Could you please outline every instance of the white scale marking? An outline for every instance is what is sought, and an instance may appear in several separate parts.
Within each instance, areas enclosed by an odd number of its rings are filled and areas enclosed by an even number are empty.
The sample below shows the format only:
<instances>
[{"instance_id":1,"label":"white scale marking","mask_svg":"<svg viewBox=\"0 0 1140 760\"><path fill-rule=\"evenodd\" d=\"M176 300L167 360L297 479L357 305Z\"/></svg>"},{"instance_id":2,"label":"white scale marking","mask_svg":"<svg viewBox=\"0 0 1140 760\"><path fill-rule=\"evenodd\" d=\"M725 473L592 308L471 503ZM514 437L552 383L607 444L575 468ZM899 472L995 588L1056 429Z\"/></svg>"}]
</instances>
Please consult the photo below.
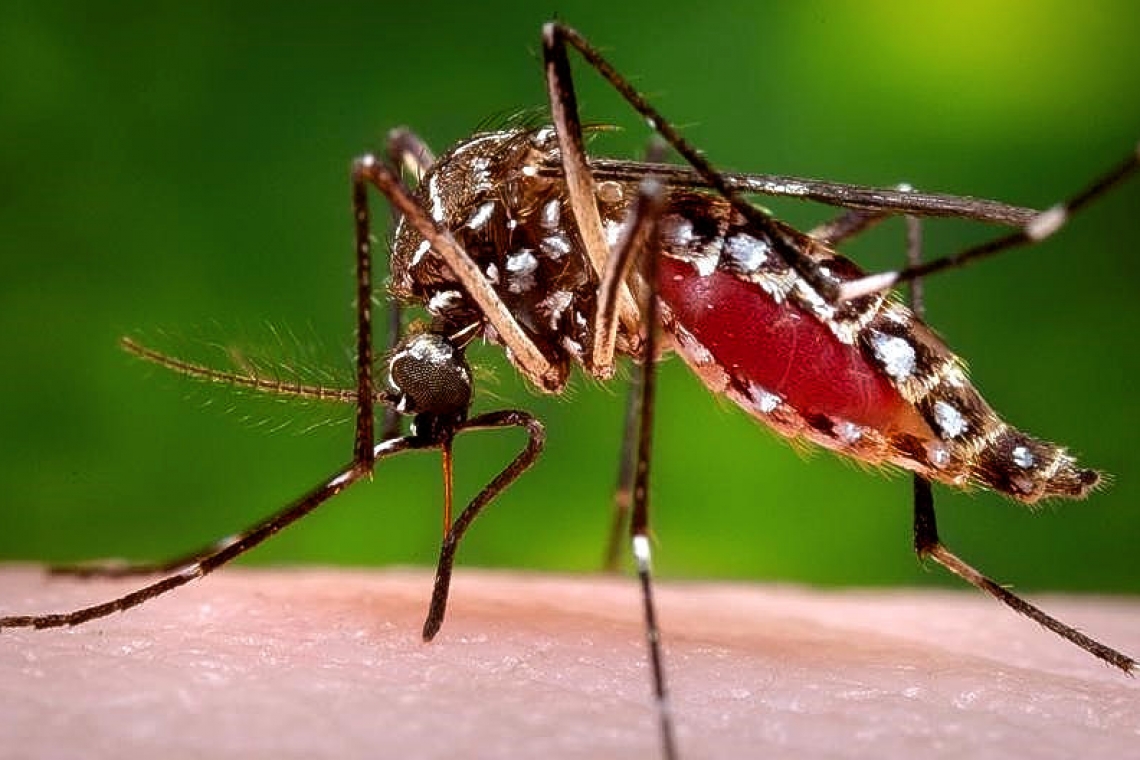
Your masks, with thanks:
<instances>
[{"instance_id":1,"label":"white scale marking","mask_svg":"<svg viewBox=\"0 0 1140 760\"><path fill-rule=\"evenodd\" d=\"M835 308L825 300L809 285L803 279L796 279L794 287L799 297L821 321L830 324L835 316ZM853 336L839 336L843 342L851 343Z\"/></svg>"},{"instance_id":2,"label":"white scale marking","mask_svg":"<svg viewBox=\"0 0 1140 760\"><path fill-rule=\"evenodd\" d=\"M582 345L568 336L563 336L561 340L561 344L567 351L567 352L576 357L582 356L583 350Z\"/></svg>"},{"instance_id":3,"label":"white scale marking","mask_svg":"<svg viewBox=\"0 0 1140 760\"><path fill-rule=\"evenodd\" d=\"M907 326L910 322L910 313L900 304L890 302L881 312L885 318L895 324L902 326Z\"/></svg>"},{"instance_id":4,"label":"white scale marking","mask_svg":"<svg viewBox=\"0 0 1140 760\"><path fill-rule=\"evenodd\" d=\"M635 535L632 540L632 547L634 556L640 566L648 566L651 560L651 552L650 543L647 537L643 535Z\"/></svg>"},{"instance_id":5,"label":"white scale marking","mask_svg":"<svg viewBox=\"0 0 1140 760\"><path fill-rule=\"evenodd\" d=\"M437 183L438 177L433 174L430 179L428 185L429 196L431 201L432 207L431 213L434 220L441 223L444 222L445 212L442 195Z\"/></svg>"},{"instance_id":6,"label":"white scale marking","mask_svg":"<svg viewBox=\"0 0 1140 760\"><path fill-rule=\"evenodd\" d=\"M839 301L846 301L872 294L888 289L898 281L898 272L890 271L868 276L842 284L839 290Z\"/></svg>"},{"instance_id":7,"label":"white scale marking","mask_svg":"<svg viewBox=\"0 0 1140 760\"><path fill-rule=\"evenodd\" d=\"M374 457L378 459L388 455L390 450L394 449L403 442L401 438L392 438L377 443L374 447ZM351 477L350 473L344 473L333 481L335 482L343 478Z\"/></svg>"},{"instance_id":8,"label":"white scale marking","mask_svg":"<svg viewBox=\"0 0 1140 760\"><path fill-rule=\"evenodd\" d=\"M451 347L445 342L437 340L427 336L422 336L409 342L405 350L410 355L417 360L429 362L433 364L444 364L450 361L453 353ZM393 359L393 362L399 357L398 353Z\"/></svg>"},{"instance_id":9,"label":"white scale marking","mask_svg":"<svg viewBox=\"0 0 1140 760\"><path fill-rule=\"evenodd\" d=\"M676 336L679 346L687 357L695 364L699 366L704 366L714 364L714 358L705 346L700 342L687 330L678 330Z\"/></svg>"},{"instance_id":10,"label":"white scale marking","mask_svg":"<svg viewBox=\"0 0 1140 760\"><path fill-rule=\"evenodd\" d=\"M472 161L472 167L475 178L475 187L479 190L491 189L490 166L490 160L485 156L479 156Z\"/></svg>"},{"instance_id":11,"label":"white scale marking","mask_svg":"<svg viewBox=\"0 0 1140 760\"><path fill-rule=\"evenodd\" d=\"M848 421L839 421L834 427L836 434L840 440L849 445L856 443L864 436L864 427Z\"/></svg>"},{"instance_id":12,"label":"white scale marking","mask_svg":"<svg viewBox=\"0 0 1140 760\"><path fill-rule=\"evenodd\" d=\"M944 366L940 374L944 381L953 388L964 388L967 384L966 376L958 362L952 359Z\"/></svg>"},{"instance_id":13,"label":"white scale marking","mask_svg":"<svg viewBox=\"0 0 1140 760\"><path fill-rule=\"evenodd\" d=\"M538 304L539 309L548 311L549 315L549 326L551 330L556 330L562 315L571 304L573 297L569 291L561 290L554 292Z\"/></svg>"},{"instance_id":14,"label":"white scale marking","mask_svg":"<svg viewBox=\"0 0 1140 760\"><path fill-rule=\"evenodd\" d=\"M796 182L786 182L774 185L773 192L780 195L795 196L802 196L807 195L810 191L806 185Z\"/></svg>"},{"instance_id":15,"label":"white scale marking","mask_svg":"<svg viewBox=\"0 0 1140 760\"><path fill-rule=\"evenodd\" d=\"M622 237L627 224L622 221L618 221L610 219L606 219L603 223L607 243L611 251L616 250L619 241Z\"/></svg>"},{"instance_id":16,"label":"white scale marking","mask_svg":"<svg viewBox=\"0 0 1140 760\"><path fill-rule=\"evenodd\" d=\"M950 462L951 457L948 449L940 442L931 441L926 444L926 450L928 461L936 468L941 469L947 466Z\"/></svg>"},{"instance_id":17,"label":"white scale marking","mask_svg":"<svg viewBox=\"0 0 1140 760\"><path fill-rule=\"evenodd\" d=\"M455 290L443 290L432 295L427 304L426 309L433 314L438 315L452 306L461 299L461 294Z\"/></svg>"},{"instance_id":18,"label":"white scale marking","mask_svg":"<svg viewBox=\"0 0 1140 760\"><path fill-rule=\"evenodd\" d=\"M687 248L692 238L693 226L690 220L678 215L669 215L662 220L660 226L660 235L665 244L680 249Z\"/></svg>"},{"instance_id":19,"label":"white scale marking","mask_svg":"<svg viewBox=\"0 0 1140 760\"><path fill-rule=\"evenodd\" d=\"M552 234L545 238L540 244L540 248L542 252L552 259L557 260L570 252L571 248L569 241L563 236L559 234Z\"/></svg>"},{"instance_id":20,"label":"white scale marking","mask_svg":"<svg viewBox=\"0 0 1140 760\"><path fill-rule=\"evenodd\" d=\"M505 263L508 274L508 289L513 293L522 293L534 286L535 282L533 275L538 267L538 261L531 249L523 249L508 256Z\"/></svg>"},{"instance_id":21,"label":"white scale marking","mask_svg":"<svg viewBox=\"0 0 1140 760\"><path fill-rule=\"evenodd\" d=\"M883 366L888 375L900 380L908 377L915 371L916 356L914 347L903 338L886 334L877 330L871 330L871 343L876 357Z\"/></svg>"},{"instance_id":22,"label":"white scale marking","mask_svg":"<svg viewBox=\"0 0 1140 760\"><path fill-rule=\"evenodd\" d=\"M496 203L493 201L489 201L482 204L474 211L466 222L466 226L473 230L477 230L484 226L491 217L495 209Z\"/></svg>"},{"instance_id":23,"label":"white scale marking","mask_svg":"<svg viewBox=\"0 0 1140 760\"><path fill-rule=\"evenodd\" d=\"M954 438L965 432L969 426L965 418L959 410L947 402L939 400L934 403L933 412L937 425L945 436L949 438Z\"/></svg>"},{"instance_id":24,"label":"white scale marking","mask_svg":"<svg viewBox=\"0 0 1140 760\"><path fill-rule=\"evenodd\" d=\"M508 256L505 265L508 272L512 275L519 276L533 273L537 268L538 262L530 249L523 249Z\"/></svg>"},{"instance_id":25,"label":"white scale marking","mask_svg":"<svg viewBox=\"0 0 1140 760\"><path fill-rule=\"evenodd\" d=\"M1036 460L1033 454L1027 447L1019 445L1012 450L1011 457L1014 463L1018 466L1024 469L1028 469L1034 466Z\"/></svg>"},{"instance_id":26,"label":"white scale marking","mask_svg":"<svg viewBox=\"0 0 1140 760\"><path fill-rule=\"evenodd\" d=\"M707 254L699 255L689 259L690 263L694 266L701 277L707 277L711 275L716 271L719 257L715 254Z\"/></svg>"},{"instance_id":27,"label":"white scale marking","mask_svg":"<svg viewBox=\"0 0 1140 760\"><path fill-rule=\"evenodd\" d=\"M1033 241L1040 241L1052 235L1066 223L1068 213L1064 205L1058 204L1035 216L1025 225L1025 234Z\"/></svg>"},{"instance_id":28,"label":"white scale marking","mask_svg":"<svg viewBox=\"0 0 1140 760\"><path fill-rule=\"evenodd\" d=\"M557 229L560 222L561 203L558 199L554 199L547 202L543 207L540 218L540 225L547 229Z\"/></svg>"},{"instance_id":29,"label":"white scale marking","mask_svg":"<svg viewBox=\"0 0 1140 760\"><path fill-rule=\"evenodd\" d=\"M769 414L775 410L780 404L782 400L779 396L758 385L750 384L748 390L749 397L753 402L755 408L765 414Z\"/></svg>"},{"instance_id":30,"label":"white scale marking","mask_svg":"<svg viewBox=\"0 0 1140 760\"><path fill-rule=\"evenodd\" d=\"M334 488L342 487L346 483L351 480L353 474L351 470L348 470L338 475L329 482L329 487Z\"/></svg>"},{"instance_id":31,"label":"white scale marking","mask_svg":"<svg viewBox=\"0 0 1140 760\"><path fill-rule=\"evenodd\" d=\"M410 266L414 267L417 266L426 254L431 248L430 242L424 239L413 254Z\"/></svg>"},{"instance_id":32,"label":"white scale marking","mask_svg":"<svg viewBox=\"0 0 1140 760\"><path fill-rule=\"evenodd\" d=\"M751 273L755 271L767 261L770 248L768 243L745 234L737 234L730 237L726 242L725 253L743 273Z\"/></svg>"},{"instance_id":33,"label":"white scale marking","mask_svg":"<svg viewBox=\"0 0 1140 760\"><path fill-rule=\"evenodd\" d=\"M195 563L188 565L177 573L178 577L182 578L191 579L202 577L204 574L202 566L200 563L196 562Z\"/></svg>"},{"instance_id":34,"label":"white scale marking","mask_svg":"<svg viewBox=\"0 0 1140 760\"><path fill-rule=\"evenodd\" d=\"M756 282L773 300L777 304L782 304L786 299L788 295L796 286L799 281L798 275L793 271L789 269L778 273L764 272L756 274ZM788 316L794 317L798 315L793 313Z\"/></svg>"}]
</instances>

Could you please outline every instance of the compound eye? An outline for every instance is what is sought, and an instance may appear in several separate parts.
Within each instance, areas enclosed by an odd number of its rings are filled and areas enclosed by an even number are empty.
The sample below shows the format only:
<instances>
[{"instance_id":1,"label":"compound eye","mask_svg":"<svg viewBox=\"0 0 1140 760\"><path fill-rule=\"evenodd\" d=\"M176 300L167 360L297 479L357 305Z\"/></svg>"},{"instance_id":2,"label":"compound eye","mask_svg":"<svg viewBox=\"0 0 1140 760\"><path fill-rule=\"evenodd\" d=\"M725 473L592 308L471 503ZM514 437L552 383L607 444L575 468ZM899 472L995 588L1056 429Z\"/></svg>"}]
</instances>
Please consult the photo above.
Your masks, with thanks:
<instances>
[{"instance_id":1,"label":"compound eye","mask_svg":"<svg viewBox=\"0 0 1140 760\"><path fill-rule=\"evenodd\" d=\"M462 351L438 334L421 333L410 336L398 344L388 359L388 385L397 399L397 410L408 415L426 414L440 416L459 414L465 417L472 395L471 372Z\"/></svg>"}]
</instances>

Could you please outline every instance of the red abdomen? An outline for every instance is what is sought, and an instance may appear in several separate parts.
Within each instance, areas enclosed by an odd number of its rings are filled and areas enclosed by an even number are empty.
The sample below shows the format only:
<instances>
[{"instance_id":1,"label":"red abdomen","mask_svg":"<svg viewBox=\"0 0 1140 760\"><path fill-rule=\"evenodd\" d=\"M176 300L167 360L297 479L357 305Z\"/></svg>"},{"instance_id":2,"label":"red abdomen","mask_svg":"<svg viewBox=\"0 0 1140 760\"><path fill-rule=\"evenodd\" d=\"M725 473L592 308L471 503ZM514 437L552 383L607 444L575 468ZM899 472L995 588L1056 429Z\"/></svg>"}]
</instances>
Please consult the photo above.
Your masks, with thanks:
<instances>
[{"instance_id":1,"label":"red abdomen","mask_svg":"<svg viewBox=\"0 0 1140 760\"><path fill-rule=\"evenodd\" d=\"M790 299L779 303L759 285L718 269L701 275L692 264L664 255L659 260L659 296L679 326L688 332L737 386L757 388L779 397L806 418L821 415L882 431L922 432L927 428L880 370L869 362L856 345L842 343L825 323ZM677 350L686 355L695 348L680 340ZM695 357L686 356L692 365Z\"/></svg>"}]
</instances>

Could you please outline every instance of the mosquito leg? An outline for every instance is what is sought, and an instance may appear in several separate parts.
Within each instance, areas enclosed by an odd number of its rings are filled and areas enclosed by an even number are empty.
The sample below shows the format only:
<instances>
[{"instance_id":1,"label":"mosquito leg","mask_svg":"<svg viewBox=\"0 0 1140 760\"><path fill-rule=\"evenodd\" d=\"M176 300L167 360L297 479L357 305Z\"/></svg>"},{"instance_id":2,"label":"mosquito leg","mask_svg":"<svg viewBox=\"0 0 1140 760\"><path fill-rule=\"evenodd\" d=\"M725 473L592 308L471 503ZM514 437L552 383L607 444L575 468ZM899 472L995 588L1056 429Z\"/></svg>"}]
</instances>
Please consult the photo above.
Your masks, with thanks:
<instances>
[{"instance_id":1,"label":"mosquito leg","mask_svg":"<svg viewBox=\"0 0 1140 760\"><path fill-rule=\"evenodd\" d=\"M618 283L626 281L632 266L639 253L648 249L653 254L652 234L663 205L664 197L661 185L653 180L644 182L627 224L627 233L616 255L609 260L599 286L597 308L600 315L608 309L609 319L597 319L596 324L608 324L611 353L618 322L614 313ZM611 528L603 563L603 570L615 572L619 558L621 542L631 509L637 449L634 444L637 439L639 422L642 416L642 392L646 367L654 358L650 353L642 363L633 362L624 420L619 469L615 490ZM656 160L661 147L653 142L647 152L647 160ZM646 325L654 325L647 318Z\"/></svg>"},{"instance_id":2,"label":"mosquito leg","mask_svg":"<svg viewBox=\"0 0 1140 760\"><path fill-rule=\"evenodd\" d=\"M783 234L780 226L763 210L747 202L738 190L719 173L706 158L678 133L676 129L591 45L575 30L558 22L550 22L543 27L543 37L549 84L551 80L551 70L556 67L565 80L569 79L569 65L566 52L566 45L573 47L648 123L675 150L695 169L704 181L726 199L749 223L766 232L774 244L774 249L781 258L820 293L831 300L836 294L837 287L819 273L811 259ZM551 109L558 107L559 96L551 85ZM556 126L558 117L555 111Z\"/></svg>"},{"instance_id":3,"label":"mosquito leg","mask_svg":"<svg viewBox=\"0 0 1140 760\"><path fill-rule=\"evenodd\" d=\"M187 562L178 572L110 601L67 612L39 615L21 615L0 617L0 628L30 627L39 629L72 626L132 608L166 592L204 576L248 551L278 532L309 513L363 477L367 472L355 461L290 505L247 531L223 540L213 546L187 558ZM372 461L383 459L408 450L431 447L411 437L405 437L384 441L377 445L372 453Z\"/></svg>"},{"instance_id":4,"label":"mosquito leg","mask_svg":"<svg viewBox=\"0 0 1140 760\"><path fill-rule=\"evenodd\" d=\"M435 164L436 158L428 145L412 131L405 127L398 127L389 131L386 141L386 152L393 166L401 168L415 177L417 185L429 168Z\"/></svg>"},{"instance_id":5,"label":"mosquito leg","mask_svg":"<svg viewBox=\"0 0 1140 760\"><path fill-rule=\"evenodd\" d=\"M97 560L72 564L52 565L47 568L48 575L87 579L109 579L166 574L182 568L196 561L211 549L197 551L159 562L144 562L136 563L117 560Z\"/></svg>"},{"instance_id":6,"label":"mosquito leg","mask_svg":"<svg viewBox=\"0 0 1140 760\"><path fill-rule=\"evenodd\" d=\"M887 213L858 210L850 210L808 231L809 236L829 247L833 247L864 232L888 217Z\"/></svg>"},{"instance_id":7,"label":"mosquito leg","mask_svg":"<svg viewBox=\"0 0 1140 760\"><path fill-rule=\"evenodd\" d=\"M286 525L365 473L371 473L375 459L373 356L371 317L372 296L371 273L371 230L367 191L368 169L375 161L369 157L354 163L352 174L352 198L355 232L357 335L357 385L354 399L357 409L351 477L340 475L341 487L324 495L298 515L285 520ZM201 554L186 555L166 562L131 565L102 564L63 566L51 569L52 573L84 577L118 577L167 573L185 567L179 574L159 581L125 598L78 613L59 624L68 625L130 607L207 572L246 550L243 546L246 536L257 534L264 526L260 526L251 534L244 534L236 539L237 552L231 556L227 552L233 548L227 543ZM179 372L202 379L229 382L271 392L322 397L326 395L321 388L287 387L279 382L269 382L251 375L247 377L219 372L170 357L141 346L128 338L122 342L128 351ZM400 161L421 167L432 155L413 134L406 132L393 135L391 150L402 156L406 154L415 157ZM396 440L400 423L392 408L385 409L384 440ZM397 310L389 324L389 349L398 341L400 317ZM256 538L251 546L264 539Z\"/></svg>"},{"instance_id":8,"label":"mosquito leg","mask_svg":"<svg viewBox=\"0 0 1140 760\"><path fill-rule=\"evenodd\" d=\"M1054 234L1065 225L1072 216L1125 180L1140 168L1140 144L1130 156L1072 196L1037 214L1020 229L967 249L956 254L909 266L903 270L879 273L843 284L840 289L839 300L848 300L883 290L933 273L964 266L974 261L1012 249L1038 243Z\"/></svg>"},{"instance_id":9,"label":"mosquito leg","mask_svg":"<svg viewBox=\"0 0 1140 760\"><path fill-rule=\"evenodd\" d=\"M923 259L923 245L922 222L918 217L912 216L904 217L906 225L906 246L908 266L916 266L921 264ZM924 281L922 277L918 277L910 282L908 297L910 308L919 319L925 319Z\"/></svg>"},{"instance_id":10,"label":"mosquito leg","mask_svg":"<svg viewBox=\"0 0 1140 760\"><path fill-rule=\"evenodd\" d=\"M932 485L931 481L917 474L912 474L913 541L916 554L921 558L926 557L927 547L938 544ZM905 219L906 225L906 260L908 266L917 266L923 261L923 243L921 221L916 217L908 215ZM908 297L910 308L919 319L925 319L925 304L923 280L920 276L910 283Z\"/></svg>"},{"instance_id":11,"label":"mosquito leg","mask_svg":"<svg viewBox=\"0 0 1140 760\"><path fill-rule=\"evenodd\" d=\"M374 461L374 386L372 373L373 359L371 312L372 301L371 266L371 240L370 217L367 188L367 176L361 171L359 161L352 166L352 199L356 263L356 292L355 297L357 316L356 334L357 390L357 410L353 457L354 466L363 472L371 472Z\"/></svg>"},{"instance_id":12,"label":"mosquito leg","mask_svg":"<svg viewBox=\"0 0 1140 760\"><path fill-rule=\"evenodd\" d=\"M961 578L1044 627L1107 663L1127 673L1133 673L1137 663L1134 659L1089 637L1077 630L1054 618L981 573L948 550L939 540L933 504L928 483L923 489L918 486L922 481L916 478L914 526L915 548L920 557L933 559Z\"/></svg>"},{"instance_id":13,"label":"mosquito leg","mask_svg":"<svg viewBox=\"0 0 1140 760\"><path fill-rule=\"evenodd\" d=\"M656 288L658 261L655 241L656 227L664 202L663 186L653 178L641 182L639 195L628 226L630 231L619 252L607 266L609 277L604 280L600 289L625 276L619 273L636 259L641 259L644 280L649 284L644 290L640 310L643 315L644 336L640 367L635 368L635 376L627 409L613 525L615 530L625 523L627 512L633 554L642 593L644 618L663 753L666 758L675 758L677 753L671 706L668 698L661 645L661 636L653 593L649 528L648 482L651 451L655 378L654 363L656 358L659 315ZM617 542L612 534L606 559L607 567L616 566Z\"/></svg>"},{"instance_id":14,"label":"mosquito leg","mask_svg":"<svg viewBox=\"0 0 1140 760\"><path fill-rule=\"evenodd\" d=\"M356 234L355 239L357 267L357 388L354 398L357 408L354 461L358 466L370 471L373 461L373 416L374 398L372 370L371 309L371 235L365 183L353 173L353 204ZM116 578L169 573L196 563L215 548L153 563L109 563L101 562L53 566L48 569L50 574L86 578ZM298 388L294 390L251 378L247 380L169 357L142 346L125 337L122 344L128 351L184 374L209 380L247 385L271 392L294 392L298 395L313 394L313 389ZM429 148L408 130L393 130L388 136L388 153L396 165L408 167L419 178L435 159ZM385 406L381 437L383 441L398 436L401 416L392 406ZM393 303L389 316L387 347L388 352L399 342L402 328L399 306Z\"/></svg>"},{"instance_id":15,"label":"mosquito leg","mask_svg":"<svg viewBox=\"0 0 1140 760\"><path fill-rule=\"evenodd\" d=\"M614 493L612 521L603 561L603 571L615 572L618 568L622 542L626 533L632 502L636 456L635 442L641 416L642 386L644 379L645 365L635 362L630 367L631 374L627 394L618 472Z\"/></svg>"},{"instance_id":16,"label":"mosquito leg","mask_svg":"<svg viewBox=\"0 0 1140 760\"><path fill-rule=\"evenodd\" d=\"M885 208L880 209L868 208L852 208L826 223L820 225L808 232L809 236L832 248L862 233L893 215L891 211ZM920 222L916 216L907 216L908 234L908 248L908 264L912 265L921 262L921 231ZM901 183L893 187L892 191L909 195L916 194L914 190L909 184Z\"/></svg>"},{"instance_id":17,"label":"mosquito leg","mask_svg":"<svg viewBox=\"0 0 1140 760\"><path fill-rule=\"evenodd\" d=\"M414 177L417 184L436 160L432 151L420 138L407 128L401 127L389 131L386 141L386 154L391 165ZM389 353L398 345L403 333L403 307L397 299L389 299L387 311L387 328L385 354ZM402 417L394 407L386 406L381 422L380 439L396 438L400 433ZM391 229L395 229L401 215L393 205L391 209L392 221Z\"/></svg>"},{"instance_id":18,"label":"mosquito leg","mask_svg":"<svg viewBox=\"0 0 1140 760\"><path fill-rule=\"evenodd\" d=\"M455 555L459 542L481 510L531 466L541 453L545 442L545 431L541 422L526 412L519 410L505 410L480 415L459 425L454 432L458 433L473 430L496 428L520 427L525 429L529 438L522 451L482 489L460 514L447 532L442 542L429 610L422 630L423 640L430 641L437 634L444 620Z\"/></svg>"},{"instance_id":19,"label":"mosquito leg","mask_svg":"<svg viewBox=\"0 0 1140 760\"><path fill-rule=\"evenodd\" d=\"M931 558L966 581L1049 630L1087 651L1107 663L1129 673L1136 667L1136 660L1095 640L1054 618L981 573L946 548L939 539L931 482L915 474L913 478L913 530L915 552L921 558ZM917 218L907 216L908 264L911 268L920 267L922 246L920 222ZM915 314L922 319L924 310L922 280L920 276L910 281L910 304Z\"/></svg>"},{"instance_id":20,"label":"mosquito leg","mask_svg":"<svg viewBox=\"0 0 1140 760\"><path fill-rule=\"evenodd\" d=\"M729 187L740 193L794 198L828 205L867 211L882 211L892 215L912 214L922 216L970 219L996 225L1022 227L1038 214L1037 210L987 199L938 193L922 193L908 189L865 186L784 175L722 172L721 176ZM667 164L633 164L627 161L601 158L590 158L590 169L595 182L610 181L626 182L651 175L661 180L667 187L689 189L712 186L693 168ZM561 167L545 166L539 170L542 176L562 176Z\"/></svg>"},{"instance_id":21,"label":"mosquito leg","mask_svg":"<svg viewBox=\"0 0 1140 760\"><path fill-rule=\"evenodd\" d=\"M607 571L616 571L620 554L622 536L628 523L633 502L634 482L639 450L635 445L639 437L639 427L644 416L643 411L645 374L653 371L650 366L654 359L653 353L645 353L641 363L636 362L632 364L624 420L619 469L615 487L611 527L602 568ZM643 230L638 234L629 236L628 243L614 261L624 258L632 263L635 241L647 239L648 227L655 222L661 207L645 208L646 204L639 199L637 217L631 222L631 230ZM656 318L655 312L651 319L651 315L646 315L647 332L652 333ZM642 345L645 352L656 347L647 341ZM598 303L600 308L605 299L599 297ZM599 291L606 290L604 281ZM615 329L617 322L611 321Z\"/></svg>"},{"instance_id":22,"label":"mosquito leg","mask_svg":"<svg viewBox=\"0 0 1140 760\"><path fill-rule=\"evenodd\" d=\"M645 335L640 393L636 464L633 475L633 494L630 517L631 544L641 588L648 646L663 754L668 759L676 758L677 754L672 712L666 684L660 632L653 593L649 520L649 482L656 378L655 365L659 315L656 287L658 272L658 259L655 246L650 246L649 255L643 257L644 276L649 285L645 294L642 309L644 315ZM649 228L646 239L653 240L660 209L662 187L654 181L642 182L638 205L639 215L647 219Z\"/></svg>"},{"instance_id":23,"label":"mosquito leg","mask_svg":"<svg viewBox=\"0 0 1140 760\"><path fill-rule=\"evenodd\" d=\"M564 47L554 25L546 25L543 34L545 75L552 115L560 146L562 167L571 208L588 257L601 280L613 287L599 290L600 301L595 316L594 332L595 340L590 361L592 373L599 377L609 377L613 372L614 349L618 322L625 326L629 333L636 334L638 323L637 307L623 275L615 278L612 271L627 269L628 264L612 266L610 251L602 225L595 198L595 185L586 159L574 85Z\"/></svg>"}]
</instances>

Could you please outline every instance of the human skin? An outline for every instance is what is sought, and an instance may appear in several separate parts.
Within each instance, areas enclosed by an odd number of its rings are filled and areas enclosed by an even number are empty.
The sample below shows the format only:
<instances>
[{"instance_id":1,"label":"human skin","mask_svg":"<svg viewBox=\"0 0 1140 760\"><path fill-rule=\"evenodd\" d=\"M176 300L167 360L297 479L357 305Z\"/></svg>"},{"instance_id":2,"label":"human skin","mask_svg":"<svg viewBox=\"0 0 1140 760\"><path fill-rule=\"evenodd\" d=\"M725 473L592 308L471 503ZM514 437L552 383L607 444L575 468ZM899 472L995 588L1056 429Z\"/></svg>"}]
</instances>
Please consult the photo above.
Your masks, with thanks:
<instances>
[{"instance_id":1,"label":"human skin","mask_svg":"<svg viewBox=\"0 0 1140 760\"><path fill-rule=\"evenodd\" d=\"M628 578L543 576L459 568L446 621L438 639L425 645L419 634L431 585L431 574L421 570L227 569L122 614L65 630L0 630L0 758L385 758L639 758L660 756L636 583ZM683 758L747 757L1110 758L1140 756L1140 685L978 593L931 591L829 591L749 584L659 583L657 589L679 748ZM132 582L50 579L35 567L0 569L0 611L7 614L64 610L129 590ZM1135 656L1140 650L1140 604L1136 600L1053 596L1036 600L1063 619Z\"/></svg>"}]
</instances>

